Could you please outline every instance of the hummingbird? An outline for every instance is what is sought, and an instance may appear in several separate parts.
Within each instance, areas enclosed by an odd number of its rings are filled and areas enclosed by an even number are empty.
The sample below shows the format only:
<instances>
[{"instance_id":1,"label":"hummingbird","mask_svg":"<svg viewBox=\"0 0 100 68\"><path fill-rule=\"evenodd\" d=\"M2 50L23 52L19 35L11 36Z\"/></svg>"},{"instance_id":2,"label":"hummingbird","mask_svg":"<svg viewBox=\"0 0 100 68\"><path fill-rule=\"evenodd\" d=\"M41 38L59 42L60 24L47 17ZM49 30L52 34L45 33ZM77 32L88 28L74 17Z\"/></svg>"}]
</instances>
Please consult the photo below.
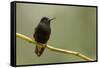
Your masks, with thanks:
<instances>
[{"instance_id":1,"label":"hummingbird","mask_svg":"<svg viewBox=\"0 0 100 68\"><path fill-rule=\"evenodd\" d=\"M35 51L36 54L39 58L41 56L43 52L46 47L48 41L50 37L51 31L50 22L55 19L55 17L51 19L47 17L42 17L39 23L35 29L35 31L33 35L34 38L36 42L36 46Z\"/></svg>"}]
</instances>

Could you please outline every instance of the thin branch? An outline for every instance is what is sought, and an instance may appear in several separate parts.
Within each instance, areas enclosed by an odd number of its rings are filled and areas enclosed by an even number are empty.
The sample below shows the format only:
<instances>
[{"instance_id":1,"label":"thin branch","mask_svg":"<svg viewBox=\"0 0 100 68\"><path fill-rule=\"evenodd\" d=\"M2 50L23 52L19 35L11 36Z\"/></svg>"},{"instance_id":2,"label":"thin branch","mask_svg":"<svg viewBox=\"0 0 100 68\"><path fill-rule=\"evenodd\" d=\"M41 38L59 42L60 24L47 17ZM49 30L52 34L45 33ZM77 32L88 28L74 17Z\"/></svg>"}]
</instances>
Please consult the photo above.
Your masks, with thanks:
<instances>
[{"instance_id":1,"label":"thin branch","mask_svg":"<svg viewBox=\"0 0 100 68\"><path fill-rule=\"evenodd\" d=\"M71 54L81 58L82 59L86 60L87 61L94 61L94 60L78 52L67 50L62 49L53 47L54 46L47 45L47 47L45 47L52 51L59 52L66 54ZM32 39L26 36L19 33L16 33L16 37L24 40L30 43L35 44L37 43L33 40L35 39Z\"/></svg>"}]
</instances>

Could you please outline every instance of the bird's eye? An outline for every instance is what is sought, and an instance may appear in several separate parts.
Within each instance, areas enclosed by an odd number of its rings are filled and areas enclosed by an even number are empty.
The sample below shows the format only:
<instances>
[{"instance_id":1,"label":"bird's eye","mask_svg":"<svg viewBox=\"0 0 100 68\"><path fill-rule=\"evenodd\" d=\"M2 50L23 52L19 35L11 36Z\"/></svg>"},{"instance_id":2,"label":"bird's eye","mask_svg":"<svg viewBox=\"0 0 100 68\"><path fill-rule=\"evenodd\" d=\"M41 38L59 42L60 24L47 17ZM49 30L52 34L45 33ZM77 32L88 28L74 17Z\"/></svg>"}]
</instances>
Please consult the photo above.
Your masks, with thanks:
<instances>
[{"instance_id":1,"label":"bird's eye","mask_svg":"<svg viewBox=\"0 0 100 68\"><path fill-rule=\"evenodd\" d=\"M43 21L46 22L46 20Z\"/></svg>"}]
</instances>

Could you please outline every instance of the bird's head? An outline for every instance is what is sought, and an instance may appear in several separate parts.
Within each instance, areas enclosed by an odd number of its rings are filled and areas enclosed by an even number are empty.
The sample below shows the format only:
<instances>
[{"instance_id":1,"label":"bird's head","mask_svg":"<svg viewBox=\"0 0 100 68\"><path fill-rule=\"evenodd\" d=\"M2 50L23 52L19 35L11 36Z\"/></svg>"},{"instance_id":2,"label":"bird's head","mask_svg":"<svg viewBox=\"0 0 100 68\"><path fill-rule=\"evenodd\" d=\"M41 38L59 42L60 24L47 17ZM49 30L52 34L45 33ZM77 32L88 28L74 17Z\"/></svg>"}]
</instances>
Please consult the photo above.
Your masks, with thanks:
<instances>
[{"instance_id":1,"label":"bird's head","mask_svg":"<svg viewBox=\"0 0 100 68\"><path fill-rule=\"evenodd\" d=\"M55 17L50 19L51 18L45 17L43 17L40 22L44 23L48 23L49 24L53 19L54 21Z\"/></svg>"}]
</instances>

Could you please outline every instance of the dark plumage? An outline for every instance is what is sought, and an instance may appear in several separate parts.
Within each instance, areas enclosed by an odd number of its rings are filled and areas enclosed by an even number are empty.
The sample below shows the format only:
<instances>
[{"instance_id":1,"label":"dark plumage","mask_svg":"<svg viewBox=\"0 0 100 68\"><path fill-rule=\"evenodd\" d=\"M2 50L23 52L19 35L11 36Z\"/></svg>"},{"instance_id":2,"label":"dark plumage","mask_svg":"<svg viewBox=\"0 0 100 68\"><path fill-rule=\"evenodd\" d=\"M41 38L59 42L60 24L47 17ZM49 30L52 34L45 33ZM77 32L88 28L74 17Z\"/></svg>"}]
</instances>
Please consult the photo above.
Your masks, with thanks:
<instances>
[{"instance_id":1,"label":"dark plumage","mask_svg":"<svg viewBox=\"0 0 100 68\"><path fill-rule=\"evenodd\" d=\"M35 54L36 52L37 56L41 56L41 55L43 52L49 39L51 33L51 29L50 24L51 20L55 19L53 18L54 19L50 19L47 17L43 17L40 21L40 22L36 28L35 29L34 38L37 43L36 45Z\"/></svg>"}]
</instances>

